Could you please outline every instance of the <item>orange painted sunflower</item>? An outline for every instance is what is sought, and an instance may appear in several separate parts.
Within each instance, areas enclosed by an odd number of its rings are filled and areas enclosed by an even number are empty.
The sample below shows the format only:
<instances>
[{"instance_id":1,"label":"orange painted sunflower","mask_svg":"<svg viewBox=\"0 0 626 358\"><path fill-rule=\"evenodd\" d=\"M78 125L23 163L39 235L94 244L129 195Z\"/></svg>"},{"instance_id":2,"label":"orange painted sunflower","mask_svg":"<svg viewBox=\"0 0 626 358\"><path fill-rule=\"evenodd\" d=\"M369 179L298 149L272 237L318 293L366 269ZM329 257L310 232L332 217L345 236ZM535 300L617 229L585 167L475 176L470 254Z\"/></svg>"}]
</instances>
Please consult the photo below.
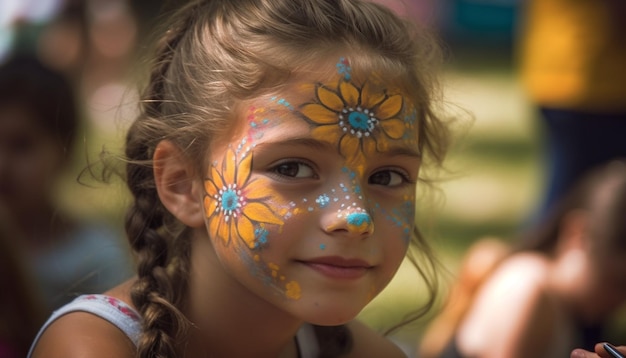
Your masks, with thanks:
<instances>
[{"instance_id":1,"label":"orange painted sunflower","mask_svg":"<svg viewBox=\"0 0 626 358\"><path fill-rule=\"evenodd\" d=\"M205 181L206 194L204 200L205 208L210 235L221 238L227 246L234 240L241 239L252 249L261 247L267 240L267 232L265 228L267 224L283 225L283 218L266 203L278 204L265 184L258 180L250 180L252 157L249 151L243 152L242 158L238 158L236 152L229 148L220 169L212 164L209 176Z\"/></svg>"},{"instance_id":2,"label":"orange painted sunflower","mask_svg":"<svg viewBox=\"0 0 626 358\"><path fill-rule=\"evenodd\" d=\"M399 117L403 108L403 97L397 94L389 95L384 91L376 91L368 82L360 89L350 82L341 81L335 90L319 84L315 88L317 102L302 105L300 112L308 122L316 126L312 131L313 137L339 144L339 151L347 158L357 158L364 154L383 150L388 147L390 141L401 139L406 134L407 128L405 121Z\"/></svg>"}]
</instances>

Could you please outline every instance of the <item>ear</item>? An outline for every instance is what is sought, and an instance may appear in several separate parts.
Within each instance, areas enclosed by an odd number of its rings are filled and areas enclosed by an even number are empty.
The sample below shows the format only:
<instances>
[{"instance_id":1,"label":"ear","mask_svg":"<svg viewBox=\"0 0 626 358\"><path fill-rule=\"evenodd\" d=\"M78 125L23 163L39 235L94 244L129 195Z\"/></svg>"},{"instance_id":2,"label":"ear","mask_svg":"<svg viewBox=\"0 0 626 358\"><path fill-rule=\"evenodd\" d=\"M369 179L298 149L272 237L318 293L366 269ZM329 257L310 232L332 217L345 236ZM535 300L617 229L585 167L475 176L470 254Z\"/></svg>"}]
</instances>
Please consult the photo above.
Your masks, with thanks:
<instances>
[{"instance_id":1,"label":"ear","mask_svg":"<svg viewBox=\"0 0 626 358\"><path fill-rule=\"evenodd\" d=\"M184 155L178 146L167 140L163 140L157 146L153 157L155 185L160 199L164 206L179 220L186 225L190 227L196 228L204 226L204 211L202 203L203 197L202 182L195 177L195 169L191 164L189 158Z\"/></svg>"}]
</instances>

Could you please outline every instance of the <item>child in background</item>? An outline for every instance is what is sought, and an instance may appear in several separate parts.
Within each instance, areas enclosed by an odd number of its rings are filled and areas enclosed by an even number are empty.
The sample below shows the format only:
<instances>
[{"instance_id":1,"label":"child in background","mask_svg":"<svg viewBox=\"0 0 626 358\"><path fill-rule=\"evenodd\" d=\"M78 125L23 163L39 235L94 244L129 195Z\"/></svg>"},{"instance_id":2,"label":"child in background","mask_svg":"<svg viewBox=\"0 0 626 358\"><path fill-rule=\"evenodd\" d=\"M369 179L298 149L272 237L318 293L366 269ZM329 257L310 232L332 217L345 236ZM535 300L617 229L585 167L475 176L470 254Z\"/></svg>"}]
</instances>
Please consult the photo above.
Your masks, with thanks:
<instances>
[{"instance_id":1,"label":"child in background","mask_svg":"<svg viewBox=\"0 0 626 358\"><path fill-rule=\"evenodd\" d=\"M24 54L17 54L0 66L0 205L6 210L6 221L10 223L21 242L23 255L17 259L24 262L33 276L35 288L45 305L48 314L83 293L104 292L132 276L131 259L127 247L110 226L93 219L80 218L59 206L56 189L60 179L71 164L73 144L79 125L79 112L72 87L63 75L45 66L35 57Z\"/></svg>"},{"instance_id":2,"label":"child in background","mask_svg":"<svg viewBox=\"0 0 626 358\"><path fill-rule=\"evenodd\" d=\"M509 254L510 248L508 244L495 237L486 237L478 240L470 246L464 254L458 270L458 274L449 290L444 308L429 322L428 328L422 335L418 349L420 357L439 357L455 335L458 326L473 303L474 298L484 282L502 260Z\"/></svg>"},{"instance_id":3,"label":"child in background","mask_svg":"<svg viewBox=\"0 0 626 358\"><path fill-rule=\"evenodd\" d=\"M160 43L148 86L142 98L143 109L126 136L127 183L135 199L126 219L127 234L138 259L137 277L101 295L84 295L54 314L32 347L31 357L337 357L403 357L401 349L353 318L391 281L412 242L425 259L424 265L433 265L431 252L415 227L415 191L422 165L440 165L447 145L447 127L433 112L433 68L438 52L431 39L381 5L359 0L214 0L189 3L175 14ZM418 268L434 294L427 266Z\"/></svg>"},{"instance_id":4,"label":"child in background","mask_svg":"<svg viewBox=\"0 0 626 358\"><path fill-rule=\"evenodd\" d=\"M492 269L483 273L470 300L450 295L448 304L427 330L420 347L420 357L567 357L576 346L590 348L602 337L590 336L589 332L602 332L588 327L599 327L626 302L626 222L623 217L626 212L626 162L614 161L593 170L584 177L562 200L551 215L505 256L503 250L484 245L480 240L476 245L492 253L496 259ZM439 336L448 337L447 343L435 345L427 338ZM449 318L449 325L442 324L442 318Z\"/></svg>"},{"instance_id":5,"label":"child in background","mask_svg":"<svg viewBox=\"0 0 626 358\"><path fill-rule=\"evenodd\" d=\"M24 242L20 240L18 234L9 221L5 208L0 204L0 358L18 358L25 357L32 341L41 325L45 320L47 315L44 310L44 306L38 293L35 289L31 271L24 261L22 251Z\"/></svg>"}]
</instances>

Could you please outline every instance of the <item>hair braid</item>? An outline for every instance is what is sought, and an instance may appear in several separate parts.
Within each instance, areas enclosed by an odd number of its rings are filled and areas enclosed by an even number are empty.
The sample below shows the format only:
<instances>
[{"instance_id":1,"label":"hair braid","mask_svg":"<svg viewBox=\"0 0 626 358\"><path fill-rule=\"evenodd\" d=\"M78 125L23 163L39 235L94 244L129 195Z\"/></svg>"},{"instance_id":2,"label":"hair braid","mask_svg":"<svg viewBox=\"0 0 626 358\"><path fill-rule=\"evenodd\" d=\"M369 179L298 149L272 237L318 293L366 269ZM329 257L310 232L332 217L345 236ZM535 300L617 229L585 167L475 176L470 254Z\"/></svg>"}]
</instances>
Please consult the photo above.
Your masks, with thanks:
<instances>
[{"instance_id":1,"label":"hair braid","mask_svg":"<svg viewBox=\"0 0 626 358\"><path fill-rule=\"evenodd\" d=\"M160 202L154 181L152 159L156 145L168 132L168 124L160 120L161 106L165 99L163 81L167 74L176 46L185 33L190 19L181 19L176 23L171 25L163 38L157 46L157 55L150 78L150 84L144 93L142 101L142 113L134 123L126 138L127 182L135 201L127 214L125 226L129 240L137 256L137 269L138 279L133 286L131 296L133 303L142 315L143 320L142 335L137 348L139 357L176 357L176 338L179 332L185 329L188 321L180 310L187 285L186 277L189 265L189 244L185 242L180 227L176 227L176 221Z\"/></svg>"}]
</instances>

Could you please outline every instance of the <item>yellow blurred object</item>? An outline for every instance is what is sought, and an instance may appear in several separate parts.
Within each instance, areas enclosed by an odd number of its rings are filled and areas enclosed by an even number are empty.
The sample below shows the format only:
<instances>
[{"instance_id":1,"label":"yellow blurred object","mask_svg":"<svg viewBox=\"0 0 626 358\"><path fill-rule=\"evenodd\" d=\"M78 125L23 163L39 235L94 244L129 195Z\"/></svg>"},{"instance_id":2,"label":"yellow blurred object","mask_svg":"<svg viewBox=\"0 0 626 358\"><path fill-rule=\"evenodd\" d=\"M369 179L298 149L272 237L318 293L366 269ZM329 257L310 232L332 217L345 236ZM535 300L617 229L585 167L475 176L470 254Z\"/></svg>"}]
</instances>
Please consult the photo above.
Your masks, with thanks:
<instances>
[{"instance_id":1,"label":"yellow blurred object","mask_svg":"<svg viewBox=\"0 0 626 358\"><path fill-rule=\"evenodd\" d=\"M626 109L626 92L623 87L626 82L626 27L622 14L626 12L626 3L622 0L528 0L523 17L521 47L521 75L531 100L541 105L550 107L600 111L613 111Z\"/></svg>"}]
</instances>

